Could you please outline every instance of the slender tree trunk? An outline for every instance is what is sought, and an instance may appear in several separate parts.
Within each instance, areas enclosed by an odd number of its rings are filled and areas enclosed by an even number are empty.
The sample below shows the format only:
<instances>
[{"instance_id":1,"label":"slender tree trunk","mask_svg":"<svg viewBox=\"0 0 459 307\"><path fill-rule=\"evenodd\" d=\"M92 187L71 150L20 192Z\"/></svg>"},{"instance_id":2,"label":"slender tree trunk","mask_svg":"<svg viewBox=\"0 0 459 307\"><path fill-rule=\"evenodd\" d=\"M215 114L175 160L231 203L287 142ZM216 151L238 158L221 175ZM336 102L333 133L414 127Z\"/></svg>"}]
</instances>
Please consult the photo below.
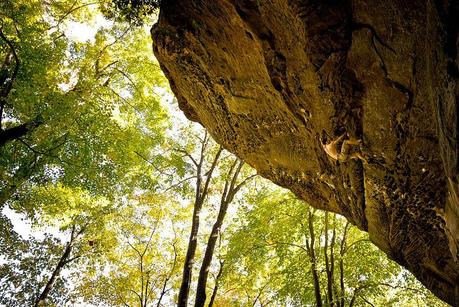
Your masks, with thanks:
<instances>
[{"instance_id":1,"label":"slender tree trunk","mask_svg":"<svg viewBox=\"0 0 459 307\"><path fill-rule=\"evenodd\" d=\"M206 139L205 137L202 145L201 154L199 162L196 162L196 160L192 159L195 164L197 169L196 194L194 208L193 212L191 232L190 234L184 266L181 284L178 297L178 307L186 307L188 302L189 292L191 284L193 265L194 267L194 260L197 247L197 238L199 230L200 214L208 189L211 177L223 149L220 148L216 155L208 172L207 173L207 177L203 186L202 181L202 169L205 153ZM187 155L191 157L188 153Z\"/></svg>"},{"instance_id":2,"label":"slender tree trunk","mask_svg":"<svg viewBox=\"0 0 459 307\"><path fill-rule=\"evenodd\" d=\"M328 233L329 229L328 212L326 212L325 215L325 225L324 238L325 236L324 249L325 267L327 278L327 283L328 305L332 307L334 306L333 293L333 263L330 263L334 260L333 259L329 259L328 254L329 245L328 244L328 238L329 240ZM331 246L330 248L332 252L333 247ZM334 256L333 255L331 251L331 256Z\"/></svg>"},{"instance_id":3,"label":"slender tree trunk","mask_svg":"<svg viewBox=\"0 0 459 307\"><path fill-rule=\"evenodd\" d=\"M195 203L191 230L184 266L181 285L178 298L178 306L186 307L187 305L192 275L192 272L197 245L197 237L199 229L199 218L200 212L202 208L202 202L200 201Z\"/></svg>"},{"instance_id":4,"label":"slender tree trunk","mask_svg":"<svg viewBox=\"0 0 459 307\"><path fill-rule=\"evenodd\" d=\"M169 289L166 289L168 283L172 276L173 276L174 272L177 262L178 253L177 252L176 243L175 241L172 245L174 252L174 258L171 269L168 275L165 277L161 291L156 307L160 307L161 305L162 300L167 291L169 291Z\"/></svg>"},{"instance_id":5,"label":"slender tree trunk","mask_svg":"<svg viewBox=\"0 0 459 307\"><path fill-rule=\"evenodd\" d=\"M82 234L85 230L87 225L83 226L79 231L76 231L76 226L73 224L71 233L69 242L68 242L60 259L48 281L43 290L40 294L35 302L34 307L43 306L50 292L53 288L57 279L59 276L61 271L65 265L81 257L77 256L70 258L72 251L74 243L78 236Z\"/></svg>"},{"instance_id":6,"label":"slender tree trunk","mask_svg":"<svg viewBox=\"0 0 459 307\"><path fill-rule=\"evenodd\" d=\"M344 259L340 258L339 263L340 281L340 292L339 305L340 307L344 307L345 301L345 296L344 277L344 265L343 260Z\"/></svg>"},{"instance_id":7,"label":"slender tree trunk","mask_svg":"<svg viewBox=\"0 0 459 307\"><path fill-rule=\"evenodd\" d=\"M335 215L334 217L333 222L332 239L331 237L330 248L330 285L332 289L333 300L333 304L338 304L340 303L335 301L337 301L337 291L335 281L335 254L336 224Z\"/></svg>"},{"instance_id":8,"label":"slender tree trunk","mask_svg":"<svg viewBox=\"0 0 459 307\"><path fill-rule=\"evenodd\" d=\"M340 307L344 307L345 305L345 293L344 272L344 255L346 248L347 235L350 225L350 224L347 220L346 222L344 230L344 231L340 245L340 258L339 262L340 282Z\"/></svg>"},{"instance_id":9,"label":"slender tree trunk","mask_svg":"<svg viewBox=\"0 0 459 307\"><path fill-rule=\"evenodd\" d=\"M206 290L207 280L218 236L224 220L228 207L240 186L236 187L235 184L243 164L241 161L232 177L231 174L238 160L235 160L229 171L221 199L219 212L216 220L212 228L208 241L204 257L202 263L198 279L198 282L196 294L195 307L201 307L205 305L206 297Z\"/></svg>"},{"instance_id":10,"label":"slender tree trunk","mask_svg":"<svg viewBox=\"0 0 459 307\"><path fill-rule=\"evenodd\" d=\"M308 217L308 224L310 239L310 244L306 237L306 247L308 251L311 262L311 269L313 276L313 280L314 290L316 302L316 306L322 307L321 289L320 284L319 276L317 266L317 258L315 252L315 243L314 220L314 214L311 212L309 212Z\"/></svg>"},{"instance_id":11,"label":"slender tree trunk","mask_svg":"<svg viewBox=\"0 0 459 307\"><path fill-rule=\"evenodd\" d=\"M201 307L205 305L206 297L206 288L208 275L214 252L219 233L221 227L228 208L228 203L225 202L221 204L217 220L214 224L208 241L205 253L198 278L198 282L196 296L195 307Z\"/></svg>"},{"instance_id":12,"label":"slender tree trunk","mask_svg":"<svg viewBox=\"0 0 459 307\"><path fill-rule=\"evenodd\" d=\"M208 307L213 307L215 300L219 287L219 281L221 277L223 271L224 261L221 261L219 270L215 280L215 285L213 289L213 290Z\"/></svg>"},{"instance_id":13,"label":"slender tree trunk","mask_svg":"<svg viewBox=\"0 0 459 307\"><path fill-rule=\"evenodd\" d=\"M141 307L144 307L144 275L143 262L143 258L144 254L141 254L140 257L139 262L141 281L141 290L139 298L140 304Z\"/></svg>"},{"instance_id":14,"label":"slender tree trunk","mask_svg":"<svg viewBox=\"0 0 459 307\"><path fill-rule=\"evenodd\" d=\"M46 285L42 292L40 294L34 305L34 307L44 306L46 300L50 292L53 288L56 281L59 276L62 269L64 267L68 260L70 256L72 249L72 239L67 245L60 259Z\"/></svg>"}]
</instances>

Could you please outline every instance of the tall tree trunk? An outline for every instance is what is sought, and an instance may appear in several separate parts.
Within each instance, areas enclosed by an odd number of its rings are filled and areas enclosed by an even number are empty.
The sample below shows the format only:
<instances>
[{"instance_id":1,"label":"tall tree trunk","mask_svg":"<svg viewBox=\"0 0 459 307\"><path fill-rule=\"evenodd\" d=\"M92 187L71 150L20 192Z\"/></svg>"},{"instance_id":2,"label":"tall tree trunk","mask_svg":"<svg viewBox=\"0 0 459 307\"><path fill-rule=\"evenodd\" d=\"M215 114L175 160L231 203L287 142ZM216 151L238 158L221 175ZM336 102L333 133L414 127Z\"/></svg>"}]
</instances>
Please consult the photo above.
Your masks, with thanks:
<instances>
[{"instance_id":1,"label":"tall tree trunk","mask_svg":"<svg viewBox=\"0 0 459 307\"><path fill-rule=\"evenodd\" d=\"M324 249L325 267L327 278L327 291L328 305L332 307L334 306L333 295L333 268L332 270L333 262L332 264L333 259L329 259L328 256L328 248L329 250L328 241L329 222L328 219L328 212L326 212L325 215L325 230L324 232L325 236Z\"/></svg>"},{"instance_id":2,"label":"tall tree trunk","mask_svg":"<svg viewBox=\"0 0 459 307\"><path fill-rule=\"evenodd\" d=\"M6 55L0 73L0 132L3 131L2 122L3 118L4 108L6 104L8 96L19 71L20 61L15 48L12 42L6 37L1 28L0 29L0 38L7 44L11 51ZM10 77L9 74L10 66L12 58L16 59L15 60L15 64ZM1 143L0 147L4 145Z\"/></svg>"},{"instance_id":3,"label":"tall tree trunk","mask_svg":"<svg viewBox=\"0 0 459 307\"><path fill-rule=\"evenodd\" d=\"M235 184L238 176L243 165L243 162L240 162L233 175L231 177L231 174L237 162L236 159L229 171L221 199L219 212L209 237L204 257L202 263L199 275L196 294L195 307L201 307L205 305L206 297L206 288L208 275L214 252L218 236L226 214L228 207L241 185L237 186Z\"/></svg>"},{"instance_id":4,"label":"tall tree trunk","mask_svg":"<svg viewBox=\"0 0 459 307\"><path fill-rule=\"evenodd\" d=\"M67 245L60 259L48 281L44 288L40 294L34 305L34 307L44 306L47 298L50 292L53 288L56 281L59 276L62 269L64 267L68 260L70 256L72 249L72 239Z\"/></svg>"},{"instance_id":5,"label":"tall tree trunk","mask_svg":"<svg viewBox=\"0 0 459 307\"><path fill-rule=\"evenodd\" d=\"M79 256L75 256L71 259L70 257L75 240L86 230L87 224L81 227L77 232L75 224L72 227L70 238L58 263L52 273L47 283L35 302L34 307L43 306L50 292L53 288L57 279L59 276L61 271L65 265L81 257Z\"/></svg>"},{"instance_id":6,"label":"tall tree trunk","mask_svg":"<svg viewBox=\"0 0 459 307\"><path fill-rule=\"evenodd\" d=\"M186 307L187 305L192 275L192 272L197 245L197 238L199 227L199 218L200 212L202 208L202 202L197 202L199 203L195 203L191 230L184 266L181 285L178 298L178 307Z\"/></svg>"},{"instance_id":7,"label":"tall tree trunk","mask_svg":"<svg viewBox=\"0 0 459 307\"><path fill-rule=\"evenodd\" d=\"M41 116L39 115L32 120L22 124L4 130L2 123L3 119L4 109L7 103L7 99L12 89L15 80L18 74L20 65L20 61L16 52L16 50L13 44L0 29L0 38L7 43L11 51L6 57L0 72L0 147L3 147L7 143L22 137L33 131L43 123ZM15 60L15 65L10 76L8 71L12 56Z\"/></svg>"},{"instance_id":8,"label":"tall tree trunk","mask_svg":"<svg viewBox=\"0 0 459 307\"><path fill-rule=\"evenodd\" d=\"M173 276L174 272L177 262L178 253L177 252L176 243L175 241L172 245L174 252L174 258L171 269L168 275L165 277L158 301L157 302L156 307L160 307L161 305L162 299L169 289L166 289L168 283L172 276Z\"/></svg>"},{"instance_id":9,"label":"tall tree trunk","mask_svg":"<svg viewBox=\"0 0 459 307\"><path fill-rule=\"evenodd\" d=\"M208 187L214 170L223 148L220 148L216 155L208 172L206 173L207 177L205 183L202 184L203 180L202 169L205 156L205 151L208 139L207 134L202 143L201 154L199 162L192 158L190 154L186 153L192 160L196 167L197 178L196 181L196 193L192 220L192 224L183 271L181 284L178 297L178 306L183 307L187 306L192 276L192 272L194 264L194 260L197 247L197 239L199 228L200 213L208 191Z\"/></svg>"},{"instance_id":10,"label":"tall tree trunk","mask_svg":"<svg viewBox=\"0 0 459 307\"><path fill-rule=\"evenodd\" d=\"M317 266L317 258L315 252L315 244L314 221L314 214L309 210L308 217L308 224L310 239L310 243L306 237L306 247L308 251L311 263L311 270L313 275L314 295L315 293L316 305L318 307L322 307L321 289L320 284L319 276Z\"/></svg>"},{"instance_id":11,"label":"tall tree trunk","mask_svg":"<svg viewBox=\"0 0 459 307\"><path fill-rule=\"evenodd\" d=\"M345 225L344 231L340 245L340 256L339 263L340 283L340 307L344 307L345 305L345 293L344 272L344 256L346 248L346 244L348 231L351 224L347 221Z\"/></svg>"},{"instance_id":12,"label":"tall tree trunk","mask_svg":"<svg viewBox=\"0 0 459 307\"><path fill-rule=\"evenodd\" d=\"M334 272L335 266L335 255L334 250L335 252L336 232L336 217L337 216L333 215L333 225L332 236L329 249L330 249L330 279L329 277L330 286L332 290L333 300L333 304L339 304L336 302L337 298L337 290L335 284L335 270Z\"/></svg>"},{"instance_id":13,"label":"tall tree trunk","mask_svg":"<svg viewBox=\"0 0 459 307\"><path fill-rule=\"evenodd\" d=\"M208 275L214 252L220 229L229 204L225 202L221 204L217 220L214 224L208 241L205 253L201 267L198 279L198 283L197 288L195 306L197 307L201 307L205 305L206 297L206 288Z\"/></svg>"}]
</instances>

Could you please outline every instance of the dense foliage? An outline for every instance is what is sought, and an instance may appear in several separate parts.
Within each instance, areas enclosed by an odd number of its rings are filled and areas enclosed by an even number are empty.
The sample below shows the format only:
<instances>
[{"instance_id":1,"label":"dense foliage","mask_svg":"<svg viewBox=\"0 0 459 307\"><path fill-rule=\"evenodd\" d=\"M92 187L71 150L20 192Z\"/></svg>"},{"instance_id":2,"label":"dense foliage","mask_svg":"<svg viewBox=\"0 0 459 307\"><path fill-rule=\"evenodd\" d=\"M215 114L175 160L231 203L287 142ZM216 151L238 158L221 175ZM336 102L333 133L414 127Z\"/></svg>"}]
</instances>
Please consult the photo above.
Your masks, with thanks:
<instances>
[{"instance_id":1,"label":"dense foliage","mask_svg":"<svg viewBox=\"0 0 459 307\"><path fill-rule=\"evenodd\" d=\"M371 244L367 236L340 216L316 210L306 205L288 193L279 190L273 191L264 190L246 197L248 206L242 210L243 214L231 237L226 266L224 271L225 285L239 285L230 289L232 304L252 305L257 302L261 305L283 305L286 301L292 306L354 306L365 305L416 306L422 302L435 305L434 297L395 263L391 261Z\"/></svg>"},{"instance_id":2,"label":"dense foliage","mask_svg":"<svg viewBox=\"0 0 459 307\"><path fill-rule=\"evenodd\" d=\"M148 30L140 26L158 7L159 3L129 0L92 2L84 0L2 0L0 4L0 260L0 304L7 306L61 306L73 304L115 306L170 306L174 304L202 306L292 306L333 305L337 306L384 305L442 305L409 274L376 249L363 234L340 217L315 210L285 191L257 176L251 168L216 144L205 130L186 121L176 108L165 79L152 55Z\"/></svg>"},{"instance_id":3,"label":"dense foliage","mask_svg":"<svg viewBox=\"0 0 459 307\"><path fill-rule=\"evenodd\" d=\"M101 11L106 17L111 19L115 19L119 21L124 21L133 24L140 25L142 24L158 11L160 4L164 3L168 0L110 0L106 1L101 1Z\"/></svg>"}]
</instances>

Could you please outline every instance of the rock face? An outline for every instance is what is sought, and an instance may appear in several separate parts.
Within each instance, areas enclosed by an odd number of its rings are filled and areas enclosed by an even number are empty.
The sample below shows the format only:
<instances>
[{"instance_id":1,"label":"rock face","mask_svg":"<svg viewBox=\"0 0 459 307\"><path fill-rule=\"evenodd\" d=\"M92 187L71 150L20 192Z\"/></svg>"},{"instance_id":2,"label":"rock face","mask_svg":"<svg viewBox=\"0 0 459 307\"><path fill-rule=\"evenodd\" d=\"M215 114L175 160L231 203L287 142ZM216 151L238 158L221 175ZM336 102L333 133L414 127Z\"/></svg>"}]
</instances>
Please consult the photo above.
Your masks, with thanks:
<instances>
[{"instance_id":1,"label":"rock face","mask_svg":"<svg viewBox=\"0 0 459 307\"><path fill-rule=\"evenodd\" d=\"M390 257L413 272L417 278L442 299L455 306L459 305L459 274L458 249L459 232L458 99L458 3L454 1L430 0L426 1L368 0L339 1L333 0L206 0L168 0L162 7L158 23L152 29L155 53L187 118L204 125L218 142L258 170L259 174L290 190L313 206L342 214L360 228L369 232L371 240ZM345 132L363 140L363 151L370 161L366 165L362 161L336 162L325 153L320 142L321 137L335 138Z\"/></svg>"}]
</instances>

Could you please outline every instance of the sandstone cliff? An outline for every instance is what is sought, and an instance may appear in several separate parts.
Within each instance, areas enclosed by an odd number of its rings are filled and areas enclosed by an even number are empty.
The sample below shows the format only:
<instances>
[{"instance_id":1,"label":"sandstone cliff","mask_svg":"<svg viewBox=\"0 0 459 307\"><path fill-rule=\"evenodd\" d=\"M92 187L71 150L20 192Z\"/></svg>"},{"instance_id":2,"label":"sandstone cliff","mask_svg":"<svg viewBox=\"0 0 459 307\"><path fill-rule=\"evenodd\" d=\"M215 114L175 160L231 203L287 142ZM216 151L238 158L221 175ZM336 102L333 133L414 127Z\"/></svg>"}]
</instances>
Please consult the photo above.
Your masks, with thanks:
<instances>
[{"instance_id":1,"label":"sandstone cliff","mask_svg":"<svg viewBox=\"0 0 459 307\"><path fill-rule=\"evenodd\" d=\"M408 268L422 282L438 296L453 305L459 305L459 277L458 246L459 235L458 96L458 30L459 18L457 1L431 0L427 1L365 0L340 1L309 0L169 0L163 5L158 22L152 29L155 53L183 110L189 119L199 122L207 128L215 139L274 182L289 189L313 206L342 214L364 231L368 231L373 242L391 258ZM368 165L360 161L338 162L328 157L322 149L320 138L325 135L332 139L345 132L363 140L363 151L369 159Z\"/></svg>"}]
</instances>

